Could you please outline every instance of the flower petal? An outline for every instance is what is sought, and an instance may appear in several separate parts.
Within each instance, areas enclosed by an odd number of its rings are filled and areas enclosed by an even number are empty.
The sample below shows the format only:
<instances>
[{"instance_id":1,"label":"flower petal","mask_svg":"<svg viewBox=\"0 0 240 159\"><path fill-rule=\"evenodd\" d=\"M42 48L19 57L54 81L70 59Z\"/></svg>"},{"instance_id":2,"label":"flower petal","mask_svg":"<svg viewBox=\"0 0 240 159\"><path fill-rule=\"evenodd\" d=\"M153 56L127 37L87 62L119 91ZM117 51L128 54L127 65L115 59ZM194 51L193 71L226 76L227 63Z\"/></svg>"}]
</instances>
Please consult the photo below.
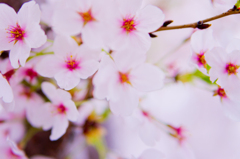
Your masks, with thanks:
<instances>
[{"instance_id":1,"label":"flower petal","mask_svg":"<svg viewBox=\"0 0 240 159\"><path fill-rule=\"evenodd\" d=\"M69 123L66 117L60 116L56 116L58 117L55 117L52 130L51 132L50 139L52 141L54 141L58 139L63 135L64 135L68 127Z\"/></svg>"},{"instance_id":2,"label":"flower petal","mask_svg":"<svg viewBox=\"0 0 240 159\"><path fill-rule=\"evenodd\" d=\"M137 93L136 90L129 85L116 84L116 85L112 87L109 93L110 95L109 105L111 110L115 115L119 115L126 116L131 115L136 107L137 107L139 102L139 98Z\"/></svg>"},{"instance_id":3,"label":"flower petal","mask_svg":"<svg viewBox=\"0 0 240 159\"><path fill-rule=\"evenodd\" d=\"M39 6L35 1L30 1L25 3L24 3L20 9L18 13L18 21L21 27L26 28L27 26L32 24L33 23L38 24L40 23L41 13Z\"/></svg>"},{"instance_id":4,"label":"flower petal","mask_svg":"<svg viewBox=\"0 0 240 159\"><path fill-rule=\"evenodd\" d=\"M162 11L158 7L151 5L147 5L147 6L140 10L139 13L137 20L140 23L137 26L137 30L140 30L148 33L156 30L163 25L164 17L165 17Z\"/></svg>"},{"instance_id":5,"label":"flower petal","mask_svg":"<svg viewBox=\"0 0 240 159\"><path fill-rule=\"evenodd\" d=\"M27 35L25 39L31 48L37 48L41 46L47 41L47 37L44 32L41 28L40 25L36 24L32 25L28 25L28 28L27 26L26 31Z\"/></svg>"},{"instance_id":6,"label":"flower petal","mask_svg":"<svg viewBox=\"0 0 240 159\"><path fill-rule=\"evenodd\" d=\"M16 25L17 21L17 15L13 8L12 8L7 5L3 3L1 3L0 6L0 29L4 29L5 31L6 27L7 29L9 25Z\"/></svg>"},{"instance_id":7,"label":"flower petal","mask_svg":"<svg viewBox=\"0 0 240 159\"><path fill-rule=\"evenodd\" d=\"M131 71L130 76L130 81L135 88L140 91L151 91L160 89L163 85L164 77L165 77L163 71L162 71L158 68L157 67L150 64L145 63L137 67Z\"/></svg>"},{"instance_id":8,"label":"flower petal","mask_svg":"<svg viewBox=\"0 0 240 159\"><path fill-rule=\"evenodd\" d=\"M76 76L76 75L73 71L63 70L59 72L53 77L56 79L56 80L59 87L65 89L65 90L69 90L73 88L78 85L79 81L80 83L80 78Z\"/></svg>"}]
</instances>

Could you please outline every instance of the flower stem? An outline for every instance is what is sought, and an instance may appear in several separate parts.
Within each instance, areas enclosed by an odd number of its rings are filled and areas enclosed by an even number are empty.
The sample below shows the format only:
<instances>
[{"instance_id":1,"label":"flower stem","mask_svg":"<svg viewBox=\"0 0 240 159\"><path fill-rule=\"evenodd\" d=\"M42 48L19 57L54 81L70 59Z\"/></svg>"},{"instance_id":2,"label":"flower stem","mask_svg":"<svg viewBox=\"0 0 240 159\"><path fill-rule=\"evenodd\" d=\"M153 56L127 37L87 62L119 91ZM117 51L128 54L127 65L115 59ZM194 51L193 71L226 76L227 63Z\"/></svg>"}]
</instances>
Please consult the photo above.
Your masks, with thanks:
<instances>
[{"instance_id":1,"label":"flower stem","mask_svg":"<svg viewBox=\"0 0 240 159\"><path fill-rule=\"evenodd\" d=\"M223 13L215 16L213 17L208 18L197 22L188 24L173 26L162 26L155 31L153 32L152 33L160 31L171 30L177 29L190 28L194 28L205 29L208 27L201 28L201 26L206 25L205 23L219 19L227 16L236 14L240 14L240 10L238 8L237 10L235 6L233 6L235 7L231 9L226 12Z\"/></svg>"}]
</instances>

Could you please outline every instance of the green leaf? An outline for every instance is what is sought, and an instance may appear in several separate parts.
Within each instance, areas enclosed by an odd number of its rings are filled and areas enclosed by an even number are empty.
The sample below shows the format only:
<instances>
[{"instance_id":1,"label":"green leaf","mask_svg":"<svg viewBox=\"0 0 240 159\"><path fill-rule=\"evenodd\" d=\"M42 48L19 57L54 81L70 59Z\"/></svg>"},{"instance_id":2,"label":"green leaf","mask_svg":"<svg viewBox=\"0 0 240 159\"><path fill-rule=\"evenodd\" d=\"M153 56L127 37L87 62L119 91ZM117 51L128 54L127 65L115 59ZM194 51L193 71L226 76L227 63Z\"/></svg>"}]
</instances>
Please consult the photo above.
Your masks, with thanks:
<instances>
[{"instance_id":1,"label":"green leaf","mask_svg":"<svg viewBox=\"0 0 240 159\"><path fill-rule=\"evenodd\" d=\"M234 5L238 8L240 8L240 0L238 0L236 4Z\"/></svg>"}]
</instances>

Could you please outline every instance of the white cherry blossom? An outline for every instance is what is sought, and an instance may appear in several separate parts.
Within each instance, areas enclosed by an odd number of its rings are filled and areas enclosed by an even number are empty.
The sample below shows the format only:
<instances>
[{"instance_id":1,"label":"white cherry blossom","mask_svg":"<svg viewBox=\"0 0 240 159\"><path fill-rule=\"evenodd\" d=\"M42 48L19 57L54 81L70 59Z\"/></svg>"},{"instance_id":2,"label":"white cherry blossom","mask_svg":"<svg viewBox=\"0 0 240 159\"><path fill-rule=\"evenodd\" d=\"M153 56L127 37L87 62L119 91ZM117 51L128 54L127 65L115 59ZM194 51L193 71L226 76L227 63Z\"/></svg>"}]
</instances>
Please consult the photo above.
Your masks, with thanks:
<instances>
[{"instance_id":1,"label":"white cherry blossom","mask_svg":"<svg viewBox=\"0 0 240 159\"><path fill-rule=\"evenodd\" d=\"M77 46L79 45L71 38L69 37L59 36L55 38L54 47L54 55L47 55L37 64L36 69L39 74L45 77L55 78L59 87L64 89L69 90L73 88L79 84L81 78L82 79L86 79L97 71L99 63L98 62L98 51L93 50L89 49L86 45ZM47 63L48 65L45 64Z\"/></svg>"},{"instance_id":2,"label":"white cherry blossom","mask_svg":"<svg viewBox=\"0 0 240 159\"><path fill-rule=\"evenodd\" d=\"M17 14L12 8L5 4L1 3L0 6L0 50L10 50L10 57L11 65L15 68L19 68L19 62L23 67L28 57L29 57L31 48L38 48L46 42L46 37L44 32L39 25L40 21L41 12L38 5L34 0L29 2L23 4L23 5Z\"/></svg>"},{"instance_id":3,"label":"white cherry blossom","mask_svg":"<svg viewBox=\"0 0 240 159\"><path fill-rule=\"evenodd\" d=\"M50 83L46 82L42 83L42 90L51 102L46 103L41 107L46 107L47 111L46 112L42 111L39 113L42 113L42 119L38 118L40 120L42 120L42 126L44 130L48 130L48 129L52 128L50 139L51 141L59 139L64 133L65 133L70 121L76 121L78 117L78 112L76 107L74 103L71 99L71 97L70 93L60 89L56 89L56 87Z\"/></svg>"}]
</instances>

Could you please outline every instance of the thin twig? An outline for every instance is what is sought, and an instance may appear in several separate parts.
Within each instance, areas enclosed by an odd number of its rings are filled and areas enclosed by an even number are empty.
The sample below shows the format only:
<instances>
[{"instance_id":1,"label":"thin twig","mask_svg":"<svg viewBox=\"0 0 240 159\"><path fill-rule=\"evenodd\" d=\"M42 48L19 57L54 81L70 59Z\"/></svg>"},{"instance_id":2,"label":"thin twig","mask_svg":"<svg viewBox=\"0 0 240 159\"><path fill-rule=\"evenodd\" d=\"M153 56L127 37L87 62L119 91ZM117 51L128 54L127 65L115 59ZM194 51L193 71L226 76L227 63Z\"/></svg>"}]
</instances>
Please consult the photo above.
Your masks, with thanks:
<instances>
[{"instance_id":1,"label":"thin twig","mask_svg":"<svg viewBox=\"0 0 240 159\"><path fill-rule=\"evenodd\" d=\"M240 10L235 8L235 7L232 9L228 10L228 11L216 16L203 20L193 23L183 25L171 26L161 26L160 28L153 32L153 33L155 32L167 30L179 29L188 28L198 28L202 29L200 28L202 25L206 25L205 23L218 19L231 15L236 14L240 14ZM210 26L209 23L208 25ZM204 27L203 29L205 29Z\"/></svg>"}]
</instances>

